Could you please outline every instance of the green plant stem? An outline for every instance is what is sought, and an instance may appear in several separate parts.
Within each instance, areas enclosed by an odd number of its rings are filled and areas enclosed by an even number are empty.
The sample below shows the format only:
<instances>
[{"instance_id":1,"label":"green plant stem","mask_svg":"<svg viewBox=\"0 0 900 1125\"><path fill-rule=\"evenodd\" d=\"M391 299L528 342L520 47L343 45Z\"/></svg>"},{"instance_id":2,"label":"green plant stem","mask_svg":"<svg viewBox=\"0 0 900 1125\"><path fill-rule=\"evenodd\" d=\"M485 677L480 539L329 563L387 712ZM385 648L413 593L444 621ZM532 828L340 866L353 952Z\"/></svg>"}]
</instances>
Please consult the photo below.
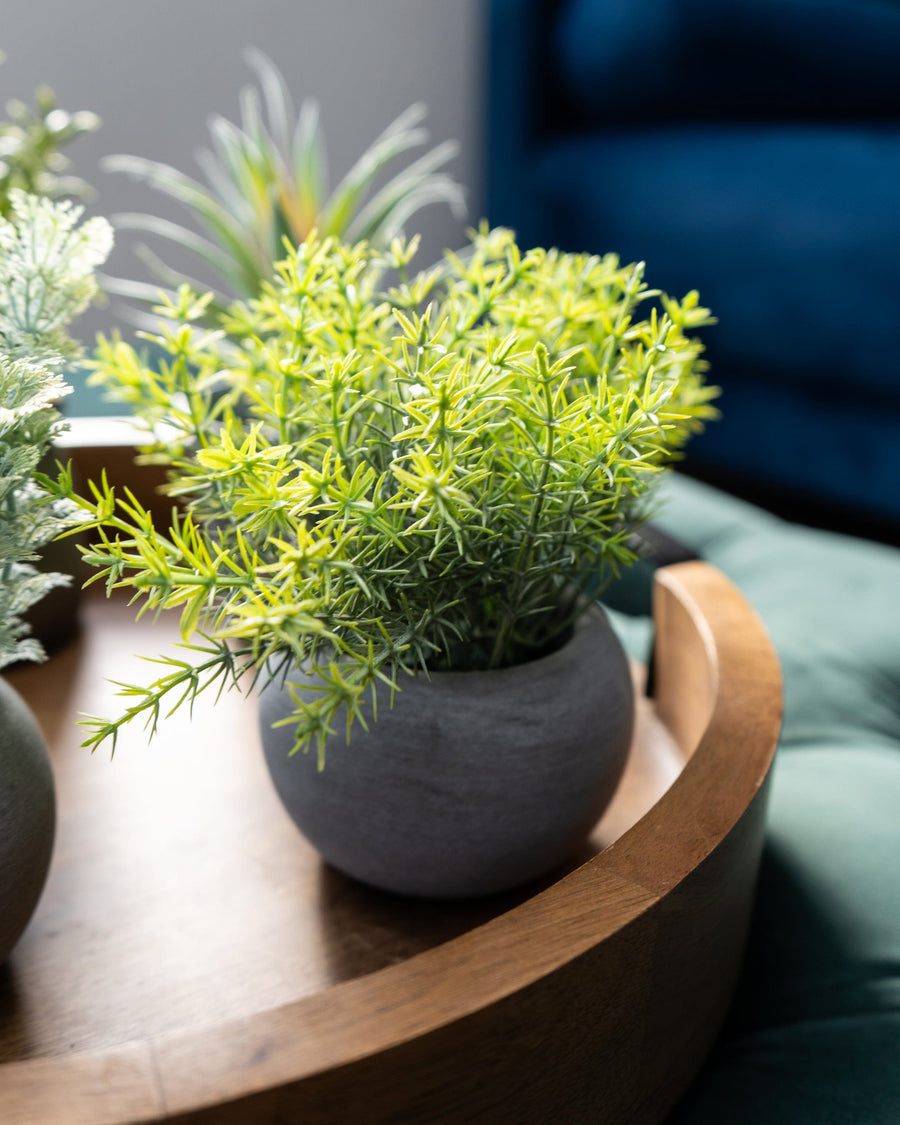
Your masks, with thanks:
<instances>
[{"instance_id":1,"label":"green plant stem","mask_svg":"<svg viewBox=\"0 0 900 1125\"><path fill-rule=\"evenodd\" d=\"M232 650L227 658L220 653L208 660L194 665L183 665L180 671L172 674L150 688L139 689L140 701L124 710L119 718L111 722L91 718L84 721L82 725L94 728L94 733L81 744L93 752L107 738L112 738L111 755L113 754L121 727L149 711L147 722L151 736L157 731L162 701L178 689L183 689L176 703L167 714L168 718L188 696L193 701L197 694L221 678L230 676L232 683L228 685L224 679L219 689L220 693L226 686L235 686L241 675L253 666L254 651L250 647ZM235 669L235 664L243 659L247 662L242 667ZM133 695L133 689L125 689ZM204 679L205 674L212 672L209 676Z\"/></svg>"},{"instance_id":2,"label":"green plant stem","mask_svg":"<svg viewBox=\"0 0 900 1125\"><path fill-rule=\"evenodd\" d=\"M518 618L526 577L530 571L535 539L538 533L555 445L555 428L556 424L546 351L539 345L535 350L540 370L544 402L547 413L545 424L545 446L542 459L541 475L527 530L520 546L515 568L517 577L513 596L510 602L510 608L500 628L490 657L489 668L493 669L499 666L510 634Z\"/></svg>"}]
</instances>

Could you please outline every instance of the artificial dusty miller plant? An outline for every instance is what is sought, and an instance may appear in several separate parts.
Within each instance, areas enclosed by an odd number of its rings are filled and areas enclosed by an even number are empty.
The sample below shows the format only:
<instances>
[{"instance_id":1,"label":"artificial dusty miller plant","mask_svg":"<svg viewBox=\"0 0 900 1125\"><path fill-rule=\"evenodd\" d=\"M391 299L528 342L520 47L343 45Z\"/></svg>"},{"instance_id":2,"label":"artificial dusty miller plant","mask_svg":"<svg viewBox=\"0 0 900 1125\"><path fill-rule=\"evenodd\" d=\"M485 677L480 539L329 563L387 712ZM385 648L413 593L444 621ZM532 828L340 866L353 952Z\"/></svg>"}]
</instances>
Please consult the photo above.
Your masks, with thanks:
<instances>
[{"instance_id":1,"label":"artificial dusty miller plant","mask_svg":"<svg viewBox=\"0 0 900 1125\"><path fill-rule=\"evenodd\" d=\"M105 259L111 246L111 231L104 219L94 218L78 228L81 210L68 203L56 203L13 189L10 195L11 215L0 219L0 569L0 667L21 659L42 659L43 653L21 616L51 588L69 582L68 576L38 572L33 565L43 547L72 522L73 506L64 500L54 499L36 482L35 472L50 443L63 424L55 403L71 390L63 376L63 361L74 357L78 350L66 333L66 325L87 306L96 290L92 271Z\"/></svg>"},{"instance_id":2,"label":"artificial dusty miller plant","mask_svg":"<svg viewBox=\"0 0 900 1125\"><path fill-rule=\"evenodd\" d=\"M387 252L313 236L289 255L258 299L234 306L212 333L196 329L208 302L185 289L166 307L157 343L169 358L151 368L121 339L101 341L92 376L166 438L156 452L172 466L171 492L187 505L164 534L131 495L117 496L106 481L83 506L86 525L100 535L87 557L112 587L129 587L147 610L179 607L192 659L163 658L163 675L149 687L124 687L128 708L116 721L93 720L88 745L96 745L141 714L154 726L168 699L192 700L206 685L235 683L246 670L268 679L298 664L312 667L321 688L314 702L296 701L296 747L322 747L330 729L372 719L376 681L402 687L403 676L438 669L496 668L526 660L551 647L577 610L577 594L634 557L628 541L657 472L713 412L693 329L710 321L693 292L680 302L646 288L642 265L536 249L522 254L509 231L483 228L467 253L408 279L414 246L396 240ZM638 306L658 296L662 303L641 320ZM385 292L386 276L400 280Z\"/></svg>"},{"instance_id":3,"label":"artificial dusty miller plant","mask_svg":"<svg viewBox=\"0 0 900 1125\"><path fill-rule=\"evenodd\" d=\"M151 215L133 214L115 216L118 228L142 230L189 252L214 274L223 290L215 294L214 305L222 307L227 299L257 297L262 282L271 279L287 243L297 246L316 228L320 234L387 246L416 212L433 203L447 203L459 213L463 210L463 189L442 169L458 150L454 142L442 142L399 170L385 184L375 185L389 164L427 141L424 105L411 105L374 140L336 187L329 193L325 145L316 101L306 99L296 113L285 80L273 63L259 51L248 51L247 58L257 73L262 94L253 86L240 90L241 126L215 115L210 124L211 148L197 155L209 187L164 164L135 156L112 156L103 163L106 169L131 174L186 207L199 231ZM157 282L173 288L192 279L169 267L148 247L137 248ZM159 298L158 286L107 279L107 289L155 304Z\"/></svg>"}]
</instances>

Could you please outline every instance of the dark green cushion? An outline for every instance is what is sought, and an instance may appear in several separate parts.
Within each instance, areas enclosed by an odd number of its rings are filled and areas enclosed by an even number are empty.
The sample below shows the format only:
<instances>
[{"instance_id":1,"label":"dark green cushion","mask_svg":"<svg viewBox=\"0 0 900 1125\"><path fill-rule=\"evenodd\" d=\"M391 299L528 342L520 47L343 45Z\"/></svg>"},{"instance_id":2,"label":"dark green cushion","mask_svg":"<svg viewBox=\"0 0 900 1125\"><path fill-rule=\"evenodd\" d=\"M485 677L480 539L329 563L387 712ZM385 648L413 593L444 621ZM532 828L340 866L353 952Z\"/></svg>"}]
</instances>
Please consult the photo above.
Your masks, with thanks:
<instances>
[{"instance_id":1,"label":"dark green cushion","mask_svg":"<svg viewBox=\"0 0 900 1125\"><path fill-rule=\"evenodd\" d=\"M900 551L870 543L793 526L702 485L676 476L667 486L659 524L732 578L761 615L778 650L785 681L785 723L774 770L769 828L747 961L736 1001L718 1049L672 1120L681 1125L896 1125L900 1120ZM642 623L627 624L631 644L637 644ZM634 607L639 574L626 600Z\"/></svg>"},{"instance_id":2,"label":"dark green cushion","mask_svg":"<svg viewBox=\"0 0 900 1125\"><path fill-rule=\"evenodd\" d=\"M782 745L801 748L812 742L854 746L859 739L900 752L900 552L886 546L791 525L713 489L681 477L672 477L664 490L659 525L676 535L735 581L762 618L777 649L785 680L785 714Z\"/></svg>"}]
</instances>

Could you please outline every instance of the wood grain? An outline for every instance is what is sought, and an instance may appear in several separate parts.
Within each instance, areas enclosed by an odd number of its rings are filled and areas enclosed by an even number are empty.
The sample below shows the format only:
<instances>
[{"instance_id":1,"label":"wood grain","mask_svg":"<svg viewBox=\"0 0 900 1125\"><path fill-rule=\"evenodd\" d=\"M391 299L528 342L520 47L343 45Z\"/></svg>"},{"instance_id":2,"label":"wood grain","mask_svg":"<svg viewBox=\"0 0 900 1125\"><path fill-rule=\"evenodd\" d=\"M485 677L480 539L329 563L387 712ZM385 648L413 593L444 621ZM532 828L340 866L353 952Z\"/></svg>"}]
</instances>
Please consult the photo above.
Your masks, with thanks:
<instances>
[{"instance_id":1,"label":"wood grain","mask_svg":"<svg viewBox=\"0 0 900 1125\"><path fill-rule=\"evenodd\" d=\"M80 710L107 713L116 705L106 679L142 676L134 652L156 653L176 635L171 620L133 622L126 606L89 599L84 603L82 636L45 666L18 670L9 678L32 705L51 743L59 793L58 843L44 900L0 978L0 1120L6 1125L79 1125L168 1120L194 1123L511 1122L660 1122L685 1087L716 1035L738 971L763 835L766 783L780 723L780 686L774 654L755 615L728 581L704 564L690 562L661 573L657 590L657 700L640 702L637 733L626 780L575 869L513 895L456 905L410 902L368 889L322 866L279 808L262 766L252 701L233 695L167 722L150 748L138 730L127 734L113 760L81 751L73 717Z\"/></svg>"}]
</instances>

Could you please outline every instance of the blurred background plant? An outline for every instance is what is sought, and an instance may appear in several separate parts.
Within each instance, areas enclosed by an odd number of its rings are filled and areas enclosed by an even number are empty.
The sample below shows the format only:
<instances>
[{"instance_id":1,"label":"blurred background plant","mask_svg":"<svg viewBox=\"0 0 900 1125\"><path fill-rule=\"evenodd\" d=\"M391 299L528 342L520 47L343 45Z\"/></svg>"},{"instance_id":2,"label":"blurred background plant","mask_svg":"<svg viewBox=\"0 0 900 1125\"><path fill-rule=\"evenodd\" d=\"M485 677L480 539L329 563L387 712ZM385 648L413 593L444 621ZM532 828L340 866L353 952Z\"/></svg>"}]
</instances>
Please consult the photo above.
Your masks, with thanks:
<instances>
[{"instance_id":1,"label":"blurred background plant","mask_svg":"<svg viewBox=\"0 0 900 1125\"><path fill-rule=\"evenodd\" d=\"M58 107L53 91L48 86L40 86L35 93L35 104L32 108L19 99L10 100L5 107L9 120L0 122L0 216L8 217L12 209L11 194L16 188L31 194L55 198L65 197L86 198L92 191L86 181L67 173L71 162L60 150L80 136L97 130L101 124L97 115L88 111L68 112ZM4 60L0 51L0 63Z\"/></svg>"},{"instance_id":2,"label":"blurred background plant","mask_svg":"<svg viewBox=\"0 0 900 1125\"><path fill-rule=\"evenodd\" d=\"M49 591L70 582L69 575L40 572L35 566L42 549L72 522L74 505L48 495L36 470L64 422L56 405L71 389L63 375L64 364L79 354L79 348L65 330L70 321L85 309L97 291L93 270L106 259L112 244L112 230L104 218L93 218L78 227L82 209L67 201L56 202L13 188L9 194L9 218L0 218L0 668L20 659L42 660L43 649L21 617Z\"/></svg>"},{"instance_id":3,"label":"blurred background plant","mask_svg":"<svg viewBox=\"0 0 900 1125\"><path fill-rule=\"evenodd\" d=\"M245 54L258 77L258 87L247 85L240 92L240 126L219 115L210 121L210 146L196 156L208 186L168 165L138 156L118 155L105 158L103 169L132 175L184 206L194 222L191 228L153 215L128 213L113 216L117 228L143 231L189 252L216 278L209 316L221 311L231 299L257 297L263 282L273 279L274 264L285 256L285 243L300 245L315 228L323 237L334 236L350 242L366 239L378 247L386 247L418 210L433 204L448 204L459 218L464 214L464 191L443 168L458 153L455 141L445 141L404 165L383 183L388 167L406 153L427 143L426 108L420 103L412 104L371 143L333 190L329 190L326 148L317 102L306 98L297 113L284 77L271 60L257 49ZM209 287L165 263L153 249L141 244L134 249L157 282L172 291L185 282L201 290ZM109 291L153 305L159 301L159 286L138 281L106 278L103 286Z\"/></svg>"}]
</instances>

